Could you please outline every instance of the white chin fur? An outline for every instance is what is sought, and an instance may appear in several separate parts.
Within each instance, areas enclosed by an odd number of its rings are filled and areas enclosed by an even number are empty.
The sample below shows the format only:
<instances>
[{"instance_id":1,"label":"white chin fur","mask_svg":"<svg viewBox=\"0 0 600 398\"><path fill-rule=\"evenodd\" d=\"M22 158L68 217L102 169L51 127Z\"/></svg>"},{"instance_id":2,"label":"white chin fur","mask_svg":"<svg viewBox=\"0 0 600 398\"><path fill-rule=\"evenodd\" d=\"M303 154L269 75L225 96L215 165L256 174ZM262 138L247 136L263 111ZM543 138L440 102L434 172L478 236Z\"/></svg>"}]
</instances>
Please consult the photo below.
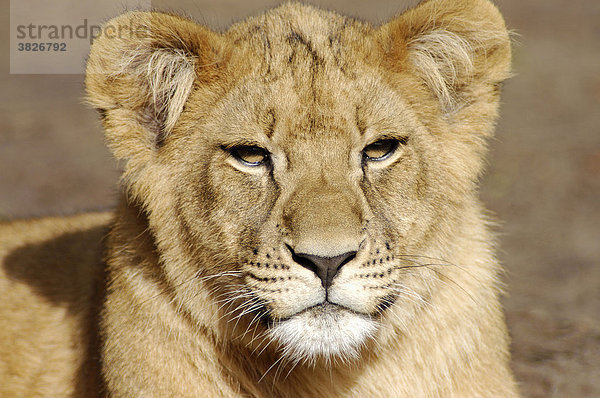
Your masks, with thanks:
<instances>
[{"instance_id":1,"label":"white chin fur","mask_svg":"<svg viewBox=\"0 0 600 398\"><path fill-rule=\"evenodd\" d=\"M333 305L323 305L306 310L286 320L276 323L270 330L271 337L281 344L284 356L293 360L313 361L320 356L327 360L334 357L344 360L358 358L360 347L365 343L367 339L373 336L377 328L377 322L364 315L357 314Z\"/></svg>"}]
</instances>

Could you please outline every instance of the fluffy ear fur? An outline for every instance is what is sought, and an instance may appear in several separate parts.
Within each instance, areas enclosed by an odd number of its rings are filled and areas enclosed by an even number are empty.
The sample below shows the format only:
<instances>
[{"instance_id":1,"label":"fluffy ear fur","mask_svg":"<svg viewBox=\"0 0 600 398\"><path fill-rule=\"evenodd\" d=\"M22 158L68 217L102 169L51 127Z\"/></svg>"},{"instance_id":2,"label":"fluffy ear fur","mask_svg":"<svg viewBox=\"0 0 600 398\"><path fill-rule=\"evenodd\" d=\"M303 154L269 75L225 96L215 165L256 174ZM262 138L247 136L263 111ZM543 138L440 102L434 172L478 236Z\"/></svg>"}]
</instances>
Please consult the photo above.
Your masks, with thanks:
<instances>
[{"instance_id":1,"label":"fluffy ear fur","mask_svg":"<svg viewBox=\"0 0 600 398\"><path fill-rule=\"evenodd\" d=\"M444 113L451 114L470 102L480 99L490 100L489 95L496 95L498 84L510 76L511 53L509 36L502 17L494 5L488 0L427 0L380 28L380 32L386 51L389 68L408 68L411 73L419 77L438 99Z\"/></svg>"},{"instance_id":2,"label":"fluffy ear fur","mask_svg":"<svg viewBox=\"0 0 600 398\"><path fill-rule=\"evenodd\" d=\"M217 74L221 36L206 29L193 22L178 16L154 12L131 12L115 18L105 24L101 34L93 43L87 65L86 76L86 86L89 102L98 109L102 116L109 145L118 159L129 159L141 153L155 150L173 129L195 84L214 80Z\"/></svg>"}]
</instances>

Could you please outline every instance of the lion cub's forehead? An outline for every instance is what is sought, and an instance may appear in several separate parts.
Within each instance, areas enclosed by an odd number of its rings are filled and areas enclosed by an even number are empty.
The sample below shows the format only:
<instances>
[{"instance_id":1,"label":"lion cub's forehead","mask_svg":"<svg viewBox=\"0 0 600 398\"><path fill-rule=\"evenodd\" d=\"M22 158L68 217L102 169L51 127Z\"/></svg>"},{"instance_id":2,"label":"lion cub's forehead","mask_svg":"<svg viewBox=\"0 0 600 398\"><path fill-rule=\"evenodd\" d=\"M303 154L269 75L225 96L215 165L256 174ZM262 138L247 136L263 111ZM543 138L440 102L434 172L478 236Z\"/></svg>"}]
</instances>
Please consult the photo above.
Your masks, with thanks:
<instances>
[{"instance_id":1,"label":"lion cub's forehead","mask_svg":"<svg viewBox=\"0 0 600 398\"><path fill-rule=\"evenodd\" d=\"M253 134L257 132L266 133L268 139L345 138L360 138L370 123L369 119L396 126L403 107L401 99L378 76L372 69L378 67L367 61L372 46L370 42L371 26L334 13L299 4L287 4L233 26L227 33L233 47L233 57L238 59L234 63L243 66L234 87L221 102L213 114L221 126L227 126L225 134Z\"/></svg>"},{"instance_id":2,"label":"lion cub's forehead","mask_svg":"<svg viewBox=\"0 0 600 398\"><path fill-rule=\"evenodd\" d=\"M408 109L401 98L381 80L373 77L358 79L349 79L337 73L314 77L313 87L300 84L291 72L277 79L267 82L258 76L249 76L229 92L215 107L208 118L207 129L215 139L229 143L242 142L253 142L267 146L271 143L312 142L313 147L318 148L317 142L328 143L343 142L345 147L364 144L365 140L369 141L374 133L410 129L411 124Z\"/></svg>"},{"instance_id":3,"label":"lion cub's forehead","mask_svg":"<svg viewBox=\"0 0 600 398\"><path fill-rule=\"evenodd\" d=\"M334 13L299 4L286 4L262 15L252 18L233 26L227 34L237 53L242 57L242 62L252 63L253 73L261 76L266 81L277 79L292 72L298 82L307 85L316 77L338 72L349 77L356 77L355 64L366 55L365 42L370 35L371 27L350 18Z\"/></svg>"}]
</instances>

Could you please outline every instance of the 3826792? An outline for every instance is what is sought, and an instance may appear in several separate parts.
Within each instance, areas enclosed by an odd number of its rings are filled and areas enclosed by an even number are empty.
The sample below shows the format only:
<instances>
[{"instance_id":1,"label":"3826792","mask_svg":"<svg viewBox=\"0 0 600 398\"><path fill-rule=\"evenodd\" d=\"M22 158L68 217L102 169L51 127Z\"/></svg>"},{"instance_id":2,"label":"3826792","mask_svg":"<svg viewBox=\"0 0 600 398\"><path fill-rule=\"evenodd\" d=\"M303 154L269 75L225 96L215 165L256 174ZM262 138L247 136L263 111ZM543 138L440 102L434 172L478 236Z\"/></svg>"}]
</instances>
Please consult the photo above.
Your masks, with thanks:
<instances>
[{"instance_id":1,"label":"3826792","mask_svg":"<svg viewBox=\"0 0 600 398\"><path fill-rule=\"evenodd\" d=\"M17 45L17 51L44 52L51 52L49 51L57 52L61 51L62 52L67 51L67 43L63 42L19 42Z\"/></svg>"}]
</instances>

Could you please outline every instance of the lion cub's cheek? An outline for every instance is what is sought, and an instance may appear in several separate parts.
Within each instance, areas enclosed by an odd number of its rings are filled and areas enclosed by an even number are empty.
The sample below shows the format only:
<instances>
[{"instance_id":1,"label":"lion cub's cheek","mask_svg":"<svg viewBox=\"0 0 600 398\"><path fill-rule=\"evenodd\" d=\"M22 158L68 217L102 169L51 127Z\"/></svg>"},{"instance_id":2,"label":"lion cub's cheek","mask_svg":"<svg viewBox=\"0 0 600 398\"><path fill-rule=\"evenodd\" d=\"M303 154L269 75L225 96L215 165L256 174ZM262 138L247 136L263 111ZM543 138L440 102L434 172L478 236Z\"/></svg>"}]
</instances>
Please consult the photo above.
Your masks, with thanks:
<instances>
[{"instance_id":1,"label":"lion cub's cheek","mask_svg":"<svg viewBox=\"0 0 600 398\"><path fill-rule=\"evenodd\" d=\"M396 283L397 272L393 270L393 266L374 269L367 269L359 268L344 270L340 274L334 281L328 292L328 299L330 302L352 310L358 313L377 315L381 313L381 306L385 303L392 304L395 296L393 287Z\"/></svg>"},{"instance_id":2,"label":"lion cub's cheek","mask_svg":"<svg viewBox=\"0 0 600 398\"><path fill-rule=\"evenodd\" d=\"M307 308L313 307L321 303L325 300L325 292L322 288L320 282L314 278L316 280L304 281L295 278L290 281L280 282L276 285L271 287L259 286L252 286L253 290L258 297L266 303L271 318L277 320L291 317Z\"/></svg>"},{"instance_id":3,"label":"lion cub's cheek","mask_svg":"<svg viewBox=\"0 0 600 398\"><path fill-rule=\"evenodd\" d=\"M354 278L342 278L335 281L330 290L328 295L331 302L346 307L351 308L355 311L363 313L373 313L376 309L377 300L373 297L372 290L365 286L356 279Z\"/></svg>"}]
</instances>

